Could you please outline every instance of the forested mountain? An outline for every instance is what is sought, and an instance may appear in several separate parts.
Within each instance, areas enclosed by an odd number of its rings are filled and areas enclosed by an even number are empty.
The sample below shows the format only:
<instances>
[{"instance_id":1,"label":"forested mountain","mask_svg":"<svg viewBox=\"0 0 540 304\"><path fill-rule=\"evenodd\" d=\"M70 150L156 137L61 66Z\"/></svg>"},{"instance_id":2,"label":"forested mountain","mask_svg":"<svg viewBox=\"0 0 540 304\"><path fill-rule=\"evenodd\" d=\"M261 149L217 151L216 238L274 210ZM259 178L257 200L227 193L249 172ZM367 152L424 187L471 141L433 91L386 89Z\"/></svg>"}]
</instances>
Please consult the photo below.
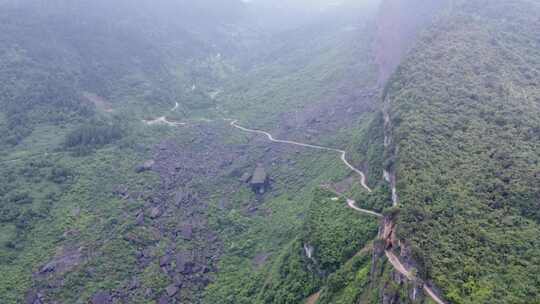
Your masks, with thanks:
<instances>
[{"instance_id":1,"label":"forested mountain","mask_svg":"<svg viewBox=\"0 0 540 304\"><path fill-rule=\"evenodd\" d=\"M2 0L0 8L0 182L0 303L140 303L413 304L540 303L540 212L540 3L535 0L362 1L118 0Z\"/></svg>"},{"instance_id":2,"label":"forested mountain","mask_svg":"<svg viewBox=\"0 0 540 304\"><path fill-rule=\"evenodd\" d=\"M127 90L132 95L142 94L158 103L167 103L185 93L172 79L179 65L190 74L191 60L206 58L211 54L226 52L229 36L217 33L223 31L222 27L241 15L242 5L236 1L215 3L210 2L144 1L63 1L40 1L27 0L2 2L0 22L2 22L2 88L2 106L7 111L8 129L1 134L6 143L16 144L31 132L33 121L40 120L63 122L67 119L90 115L83 93L90 92L114 101L120 96L125 96Z\"/></svg>"},{"instance_id":3,"label":"forested mountain","mask_svg":"<svg viewBox=\"0 0 540 304\"><path fill-rule=\"evenodd\" d=\"M536 303L540 301L538 288L540 249L537 236L540 232L538 209L540 201L539 175L540 127L539 39L540 25L538 18L540 3L533 1L469 1L455 4L450 14L443 17L421 40L390 82L384 96L392 123L396 154L395 167L398 177L398 190L403 208L399 216L398 238L410 240L418 252L421 273L433 279L452 303Z\"/></svg>"}]
</instances>

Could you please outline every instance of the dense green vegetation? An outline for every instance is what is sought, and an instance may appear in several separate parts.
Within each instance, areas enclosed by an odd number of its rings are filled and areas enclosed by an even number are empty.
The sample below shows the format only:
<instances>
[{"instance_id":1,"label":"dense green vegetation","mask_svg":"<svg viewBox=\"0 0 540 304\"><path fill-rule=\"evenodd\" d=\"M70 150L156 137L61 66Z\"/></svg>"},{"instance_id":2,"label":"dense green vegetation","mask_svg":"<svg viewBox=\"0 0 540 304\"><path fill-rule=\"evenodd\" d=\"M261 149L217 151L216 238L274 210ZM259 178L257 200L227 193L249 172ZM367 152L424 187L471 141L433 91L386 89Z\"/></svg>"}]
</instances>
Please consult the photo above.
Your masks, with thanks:
<instances>
[{"instance_id":1,"label":"dense green vegetation","mask_svg":"<svg viewBox=\"0 0 540 304\"><path fill-rule=\"evenodd\" d=\"M68 133L65 139L65 147L76 152L78 154L83 154L88 152L93 149L99 148L105 145L110 144L122 137L123 130L117 123L108 124L103 122L91 121L80 126Z\"/></svg>"},{"instance_id":2,"label":"dense green vegetation","mask_svg":"<svg viewBox=\"0 0 540 304\"><path fill-rule=\"evenodd\" d=\"M278 227L272 221L260 224L262 227L235 235L234 251L226 255L222 265L223 272L218 276L218 281L211 285L207 293L207 303L227 299L225 303L299 303L326 284L326 277L354 256L373 239L377 231L377 220L368 216L360 215L347 208L345 202L332 200L333 195L324 190L317 189L310 199L309 208L299 236L289 243L282 244L278 247L263 245L264 240L257 241L253 240L265 234L261 229L269 224ZM266 255L275 257L261 266L253 262L263 248ZM314 247L314 253L311 259L306 256L304 245ZM269 235L265 242L271 242L273 238ZM261 247L256 251L251 251L252 247ZM298 197L290 202L298 201ZM293 231L300 229L296 226Z\"/></svg>"},{"instance_id":3,"label":"dense green vegetation","mask_svg":"<svg viewBox=\"0 0 540 304\"><path fill-rule=\"evenodd\" d=\"M366 244L376 236L378 225L377 219L369 216L354 212L350 209L346 207L346 203L344 199L340 199L335 202L328 198L333 195L330 193L325 193L320 190L315 195L316 198L312 204L307 214L306 225L303 231L305 235L303 241L315 248L314 258L323 273L331 273L335 271L345 262Z\"/></svg>"},{"instance_id":4,"label":"dense green vegetation","mask_svg":"<svg viewBox=\"0 0 540 304\"><path fill-rule=\"evenodd\" d=\"M421 273L432 279L451 303L536 303L540 301L539 277L540 245L538 236L540 232L539 201L540 195L539 164L540 88L538 67L540 63L539 22L540 6L536 1L469 1L456 4L421 41L391 81L385 99L390 104L396 144L399 148L397 168L398 186L402 207L399 219L399 237L412 241L420 250L418 257L423 257Z\"/></svg>"},{"instance_id":5,"label":"dense green vegetation","mask_svg":"<svg viewBox=\"0 0 540 304\"><path fill-rule=\"evenodd\" d=\"M408 245L419 277L434 283L448 301L455 304L484 303L540 304L540 76L539 3L529 0L491 1L487 0L455 1L421 39L386 86L383 99L393 125L393 146L384 147L384 118L380 110L372 49L376 31L372 6L349 12L334 12L302 25L298 19L288 24L264 24L273 17L270 10L256 27L241 1L160 2L142 0L136 6L119 0L113 10L109 1L99 0L92 4L60 0L45 6L36 0L0 2L0 200L0 303L21 303L28 291L44 291L47 299L68 303L86 303L98 291L110 291L130 303L149 303L158 300L173 283L184 282L175 301L234 304L302 304L310 295L319 294L318 304L380 303L386 295L408 304L413 282L398 283L392 267L384 257L383 241L376 240L379 220L348 208L345 199L325 189L332 186L357 201L359 207L396 216L398 235ZM271 143L263 137L229 128L223 118L239 118L243 126L270 130L276 137L346 149L349 161L366 173L372 194L358 184L358 177L342 164L337 153ZM255 195L240 178L259 163L264 163L271 178L267 194ZM391 208L390 188L382 180L383 167L396 169L401 207ZM197 253L194 263L200 273L164 269L176 264L179 252ZM162 116L187 123L181 129L166 125L150 126L141 121Z\"/></svg>"},{"instance_id":6,"label":"dense green vegetation","mask_svg":"<svg viewBox=\"0 0 540 304\"><path fill-rule=\"evenodd\" d=\"M202 42L167 48L154 36L159 27L150 16L148 20L156 31L147 35L142 18L151 10L134 12L131 4L111 11L109 1L95 2L87 7L81 2L57 1L41 6L41 1L24 1L1 1L0 6L1 42L0 49L0 156L0 268L3 275L0 281L0 303L22 303L26 292L37 289L46 290L47 297L67 303L86 302L97 291L119 288L135 277L140 277L141 291L130 303L145 303L144 289L163 290L167 283L157 263L138 268L135 257L139 245L125 239L125 235L138 237L157 253L166 243L157 243L148 230L136 229L134 222L136 210L142 208L142 201L120 199L116 192L118 187L140 187L141 191L148 191L155 187L155 174L135 174L134 169L148 154L149 149L159 141L170 137L175 132L162 128L144 128L139 119L171 108L175 100L192 99L192 104L186 102L181 106L184 112L200 104L186 88L193 85L183 78L200 64L188 63L196 55L205 58L210 51L202 46ZM78 251L80 255L69 269L51 275L41 273L44 265ZM177 35L181 41L195 40L188 33ZM183 24L175 24L175 29L183 28ZM209 80L214 75L204 73Z\"/></svg>"},{"instance_id":7,"label":"dense green vegetation","mask_svg":"<svg viewBox=\"0 0 540 304\"><path fill-rule=\"evenodd\" d=\"M375 184L380 184L384 165L385 151L383 143L384 141L384 135L383 118L381 112L376 112L376 113L362 120L362 127L358 130L355 131L349 139L349 150L351 151L352 159L356 163L364 164L362 168L368 179L368 184L375 185Z\"/></svg>"},{"instance_id":8,"label":"dense green vegetation","mask_svg":"<svg viewBox=\"0 0 540 304\"><path fill-rule=\"evenodd\" d=\"M351 304L358 303L361 296L369 287L371 267L371 250L366 250L359 253L352 258L338 270L329 276L326 286L322 291L318 303L325 304Z\"/></svg>"},{"instance_id":9,"label":"dense green vegetation","mask_svg":"<svg viewBox=\"0 0 540 304\"><path fill-rule=\"evenodd\" d=\"M218 273L216 282L209 287L205 301L209 303L227 298L228 303L253 303L254 299L260 299L277 296L282 301L287 298L300 296L293 292L280 291L269 287L277 285L288 287L284 282L292 282L303 276L302 282L312 282L305 285L295 285L303 294L309 292L313 287L314 282L318 282L319 278L303 266L306 259L303 255L303 245L298 238L291 239L291 235L301 235L306 210L315 198L312 190L318 187L321 183L339 179L347 174L344 167L335 167L336 157L315 152L309 152L305 155L294 156L300 161L294 168L283 167L269 174L278 177L276 188L279 195L266 201L261 213L254 216L241 211L254 199L248 188L233 197L234 205L224 214L216 209L210 212L220 233L225 241L225 251L220 264L222 271ZM304 175L310 183L306 184L303 179L299 179L296 171L309 173ZM274 290L280 295L273 295ZM257 262L260 258L263 262ZM224 197L218 196L220 200Z\"/></svg>"},{"instance_id":10,"label":"dense green vegetation","mask_svg":"<svg viewBox=\"0 0 540 304\"><path fill-rule=\"evenodd\" d=\"M49 215L50 208L59 198L59 193L72 181L74 177L70 170L43 159L39 159L19 166L9 166L2 170L0 217L0 224L2 228L2 240L0 244L4 250L0 251L2 255L0 259L3 263L11 262L24 248L26 235L30 232L35 221L45 218Z\"/></svg>"},{"instance_id":11,"label":"dense green vegetation","mask_svg":"<svg viewBox=\"0 0 540 304\"><path fill-rule=\"evenodd\" d=\"M0 3L1 44L0 131L1 182L0 233L0 303L20 303L28 291L42 290L47 298L69 303L86 302L98 291L126 291L135 278L140 286L126 297L130 303L147 303L159 298L172 280L160 268L159 257L171 250L191 249L199 245L194 241L173 239L182 208L162 220L153 227L149 218L137 225L136 218L162 191L155 171L136 174L134 169L151 157L157 142L175 142L188 152L206 154L204 142L209 132L223 132L215 141L244 148L249 156L232 163L239 172L265 158L268 146L261 147L237 132L224 132L221 120L212 123L197 119L230 116L241 118L249 126L268 126L289 111L292 104L299 109L314 104L324 109L325 103L349 94L353 100L356 87L371 87L374 82L374 64L368 57L371 35L364 19L371 11L359 12L363 21L356 24L357 14L352 13L329 26L328 20L279 36L266 36L231 22L242 9L237 1L198 1L179 14L176 6L156 6L150 1L139 1L140 6L119 2L115 10L108 1L96 1L91 5L61 0L41 7L41 1L28 0L24 2L4 1ZM280 146L275 154L287 160L271 166L273 190L262 199L239 185L235 174L222 169L218 173L198 176L192 190L211 203L208 210L201 211L212 230L219 232L223 250L215 280L206 293L209 303L253 303L254 299L269 303L288 303L301 300L319 288L326 275L313 270L304 254L303 243L308 238L323 248L325 265L312 267L332 271L357 251L374 233L375 223L358 217L339 202L325 200L315 189L324 183L341 181L350 173L334 153L304 150L294 152ZM342 129L323 132L311 140L347 148L348 136L365 127L370 115L354 118ZM332 235L340 238L341 242L334 245L323 235L329 229L311 223L308 228L317 235L305 235L307 211L314 202L321 203L308 213L313 220L330 211L354 227L338 225ZM167 126L147 127L140 121L163 115L171 119L201 122L201 126L176 130ZM56 260L73 258L66 269L49 270ZM362 110L372 111L371 99L365 99ZM138 258L142 253L153 258L143 263ZM128 199L123 188L139 194ZM232 203L224 209L219 205L224 198ZM180 294L187 297L192 290L186 286ZM200 302L201 290L191 298ZM176 101L179 109L170 112ZM346 28L351 23L359 27Z\"/></svg>"},{"instance_id":12,"label":"dense green vegetation","mask_svg":"<svg viewBox=\"0 0 540 304\"><path fill-rule=\"evenodd\" d=\"M10 180L2 183L7 194L2 199L2 229L3 241L0 245L0 265L3 275L0 284L2 299L6 303L18 303L20 298L30 286L32 273L36 271L58 251L57 244L69 249L75 244L84 244L100 255L102 260L90 260L88 265L84 263L77 266L83 269L91 268L97 271L95 278L86 276L84 271L71 273L64 278L67 288L54 291L60 299L76 299L89 296L102 286L114 286L119 279L130 277L131 247L122 240L122 230L118 226L121 222L120 214L124 203L118 200L113 193L116 182L129 180L135 183L145 182L151 185L151 179L145 178L135 179L132 167L136 160L131 157L120 156L118 149L109 149L90 157L69 159L69 157L55 156L52 160L41 157L29 161L6 166L2 170L2 176Z\"/></svg>"},{"instance_id":13,"label":"dense green vegetation","mask_svg":"<svg viewBox=\"0 0 540 304\"><path fill-rule=\"evenodd\" d=\"M330 24L321 22L293 31L284 33L276 38L265 41L265 48L252 59L255 63L243 74L239 74L225 82L227 89L218 98L221 103L219 107L228 115L232 115L254 126L273 127L283 114L295 111L301 113L309 106L316 106L323 102L329 103L348 95L353 95L359 91L367 92L375 86L376 67L370 57L374 26L371 18L372 10L358 11L357 19L346 18L342 20L334 21ZM343 29L352 22L358 27L352 30Z\"/></svg>"}]
</instances>

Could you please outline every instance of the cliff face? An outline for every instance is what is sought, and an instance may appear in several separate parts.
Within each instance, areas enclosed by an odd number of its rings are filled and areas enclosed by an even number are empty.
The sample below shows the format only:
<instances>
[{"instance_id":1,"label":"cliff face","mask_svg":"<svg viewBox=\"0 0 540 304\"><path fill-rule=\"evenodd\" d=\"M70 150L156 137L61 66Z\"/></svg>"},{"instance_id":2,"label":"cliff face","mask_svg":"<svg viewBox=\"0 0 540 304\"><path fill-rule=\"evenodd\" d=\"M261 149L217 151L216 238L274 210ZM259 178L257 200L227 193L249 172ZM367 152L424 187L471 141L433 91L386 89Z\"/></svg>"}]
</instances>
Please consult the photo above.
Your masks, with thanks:
<instances>
[{"instance_id":1,"label":"cliff face","mask_svg":"<svg viewBox=\"0 0 540 304\"><path fill-rule=\"evenodd\" d=\"M437 14L448 4L449 0L383 0L381 4L378 19L378 25L376 45L376 60L379 66L379 84L384 84L400 63L402 59L413 46L419 33L429 25Z\"/></svg>"},{"instance_id":2,"label":"cliff face","mask_svg":"<svg viewBox=\"0 0 540 304\"><path fill-rule=\"evenodd\" d=\"M392 74L385 88L385 179L395 189L400 207L396 224L399 243L399 260L409 268L413 268L426 283L425 291L431 296L433 284L440 288L440 295L450 303L533 303L540 298L540 291L536 283L539 263L529 263L540 256L536 239L530 236L538 233L540 216L530 210L537 210L539 188L537 164L539 132L528 132L539 125L538 104L540 97L537 66L540 59L538 34L540 3L526 0L500 1L475 0L453 2L453 8L435 21L435 27L425 22L426 35L418 35L423 17L412 22L402 2L388 0L382 5L379 22L377 57L382 82ZM388 279L392 284L382 285L390 300L395 294L397 281ZM527 287L528 295L520 294L516 285ZM397 59L413 47L406 58ZM393 242L386 232L386 244ZM411 7L421 1L408 1ZM391 73L399 63L399 70ZM467 269L474 269L473 276Z\"/></svg>"},{"instance_id":3,"label":"cliff face","mask_svg":"<svg viewBox=\"0 0 540 304\"><path fill-rule=\"evenodd\" d=\"M415 45L421 32L428 29L430 25L449 2L448 0L382 0L377 22L377 33L375 51L378 68L378 84L384 86L406 55ZM381 302L390 304L407 302L414 303L424 303L425 299L422 280L409 281L406 277L393 269L389 269L390 275L386 277L373 278L377 281L382 280L379 284ZM398 175L395 164L398 154L398 145L394 142L391 106L385 103L383 107L384 125L384 140L385 158L384 179L389 185L391 190L393 206L398 206L399 202L396 184ZM384 245L385 250L393 250L399 254L401 262L409 269L417 269L417 265L407 241L398 239L396 235L397 223L395 216L387 216L381 224L379 236L380 245ZM374 254L373 259L372 271L378 266L378 260L382 255Z\"/></svg>"}]
</instances>

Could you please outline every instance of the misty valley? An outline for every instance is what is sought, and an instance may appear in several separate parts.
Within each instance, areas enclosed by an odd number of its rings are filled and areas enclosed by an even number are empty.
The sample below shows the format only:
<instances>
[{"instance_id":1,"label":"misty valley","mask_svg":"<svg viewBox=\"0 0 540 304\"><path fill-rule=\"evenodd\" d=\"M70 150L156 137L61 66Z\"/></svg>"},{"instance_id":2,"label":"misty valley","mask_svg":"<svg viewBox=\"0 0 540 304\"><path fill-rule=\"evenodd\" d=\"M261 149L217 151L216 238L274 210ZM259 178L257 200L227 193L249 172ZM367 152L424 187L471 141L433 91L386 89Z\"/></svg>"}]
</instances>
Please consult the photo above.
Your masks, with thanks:
<instances>
[{"instance_id":1,"label":"misty valley","mask_svg":"<svg viewBox=\"0 0 540 304\"><path fill-rule=\"evenodd\" d=\"M139 0L0 0L0 271L0 304L96 304L137 303L176 304L540 304L540 0Z\"/></svg>"}]
</instances>

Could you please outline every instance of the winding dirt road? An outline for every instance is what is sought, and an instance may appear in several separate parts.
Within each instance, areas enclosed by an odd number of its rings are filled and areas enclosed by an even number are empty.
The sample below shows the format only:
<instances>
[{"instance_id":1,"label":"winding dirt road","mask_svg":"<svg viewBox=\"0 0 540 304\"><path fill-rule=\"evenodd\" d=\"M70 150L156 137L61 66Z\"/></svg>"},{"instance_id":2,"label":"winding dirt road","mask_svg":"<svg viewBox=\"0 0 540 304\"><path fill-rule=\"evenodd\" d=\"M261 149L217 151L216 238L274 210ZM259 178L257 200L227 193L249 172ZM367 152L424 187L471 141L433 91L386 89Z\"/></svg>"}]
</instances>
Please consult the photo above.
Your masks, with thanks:
<instances>
[{"instance_id":1,"label":"winding dirt road","mask_svg":"<svg viewBox=\"0 0 540 304\"><path fill-rule=\"evenodd\" d=\"M437 303L440 304L446 304L431 288L425 284L424 284L423 288L426 293Z\"/></svg>"},{"instance_id":2,"label":"winding dirt road","mask_svg":"<svg viewBox=\"0 0 540 304\"><path fill-rule=\"evenodd\" d=\"M316 149L320 150L336 152L340 154L342 162L349 168L360 176L360 180L362 187L366 189L371 194L372 190L367 184L365 174L361 171L353 166L346 160L347 152L343 150L327 147L316 145L302 143L294 141L275 139L270 133L260 130L246 128L241 126L237 124L238 120L227 119L225 120L231 121L230 125L245 132L261 134L266 136L271 142L281 143Z\"/></svg>"},{"instance_id":3,"label":"winding dirt road","mask_svg":"<svg viewBox=\"0 0 540 304\"><path fill-rule=\"evenodd\" d=\"M184 126L187 124L185 123L169 121L165 116L161 116L163 117L159 117L153 120L143 120L144 123L148 125L156 125L163 124L171 126Z\"/></svg>"},{"instance_id":4,"label":"winding dirt road","mask_svg":"<svg viewBox=\"0 0 540 304\"><path fill-rule=\"evenodd\" d=\"M416 277L404 266L396 255L392 251L388 250L385 252L386 256L396 271L400 272L403 275L409 280L416 280ZM429 297L433 300L438 304L446 304L427 284L423 284L423 288L425 292L429 295Z\"/></svg>"},{"instance_id":5,"label":"winding dirt road","mask_svg":"<svg viewBox=\"0 0 540 304\"><path fill-rule=\"evenodd\" d=\"M365 174L348 162L346 158L347 154L346 151L338 149L316 145L302 143L294 141L276 139L269 133L265 131L255 129L251 129L238 125L238 120L227 119L232 127L239 129L246 132L265 135L270 141L278 143L288 144L315 149L340 153L342 162L349 168L360 176L361 186L371 193L372 189L367 184ZM416 280L416 276L409 271L401 262L397 256L391 250L386 250L385 254L394 269L403 275L409 280ZM348 207L356 211L378 217L383 217L383 215L376 212L357 207L356 202L350 198L346 198ZM427 295L438 304L446 304L428 285L424 284L423 288ZM315 294L311 300L318 298L318 294ZM341 196L341 194L335 193Z\"/></svg>"},{"instance_id":6,"label":"winding dirt road","mask_svg":"<svg viewBox=\"0 0 540 304\"><path fill-rule=\"evenodd\" d=\"M360 183L364 189L371 193L372 189L367 184L365 174L359 169L353 166L347 159L347 152L339 149L287 140L276 139L269 133L265 131L254 129L249 129L238 124L238 120L230 119L225 119L225 121L230 121L230 126L245 132L259 134L266 136L271 142L287 144L314 149L339 153L341 161L350 169L358 175L360 176ZM403 275L409 280L416 280L416 277L404 266L396 255L391 250L386 250L385 254L394 269ZM348 207L356 211L380 218L384 215L373 211L360 208L357 206L355 201L349 198L346 198ZM185 123L170 122L164 116L151 121L143 121L149 125L162 123L172 126L183 126L187 124ZM424 283L423 288L427 295L438 304L447 304L433 291L431 287ZM311 300L317 300L319 294L315 294ZM178 106L177 102L171 111L177 110ZM341 196L344 196L342 194L336 193Z\"/></svg>"},{"instance_id":7,"label":"winding dirt road","mask_svg":"<svg viewBox=\"0 0 540 304\"><path fill-rule=\"evenodd\" d=\"M356 211L370 215L381 218L383 217L383 215L379 213L372 211L360 208L356 205L356 201L355 201L351 199L347 198L347 203L348 207Z\"/></svg>"},{"instance_id":8,"label":"winding dirt road","mask_svg":"<svg viewBox=\"0 0 540 304\"><path fill-rule=\"evenodd\" d=\"M415 278L413 274L408 270L406 268L401 262L397 256L391 251L388 250L384 252L386 256L395 269L410 280L414 280Z\"/></svg>"}]
</instances>

